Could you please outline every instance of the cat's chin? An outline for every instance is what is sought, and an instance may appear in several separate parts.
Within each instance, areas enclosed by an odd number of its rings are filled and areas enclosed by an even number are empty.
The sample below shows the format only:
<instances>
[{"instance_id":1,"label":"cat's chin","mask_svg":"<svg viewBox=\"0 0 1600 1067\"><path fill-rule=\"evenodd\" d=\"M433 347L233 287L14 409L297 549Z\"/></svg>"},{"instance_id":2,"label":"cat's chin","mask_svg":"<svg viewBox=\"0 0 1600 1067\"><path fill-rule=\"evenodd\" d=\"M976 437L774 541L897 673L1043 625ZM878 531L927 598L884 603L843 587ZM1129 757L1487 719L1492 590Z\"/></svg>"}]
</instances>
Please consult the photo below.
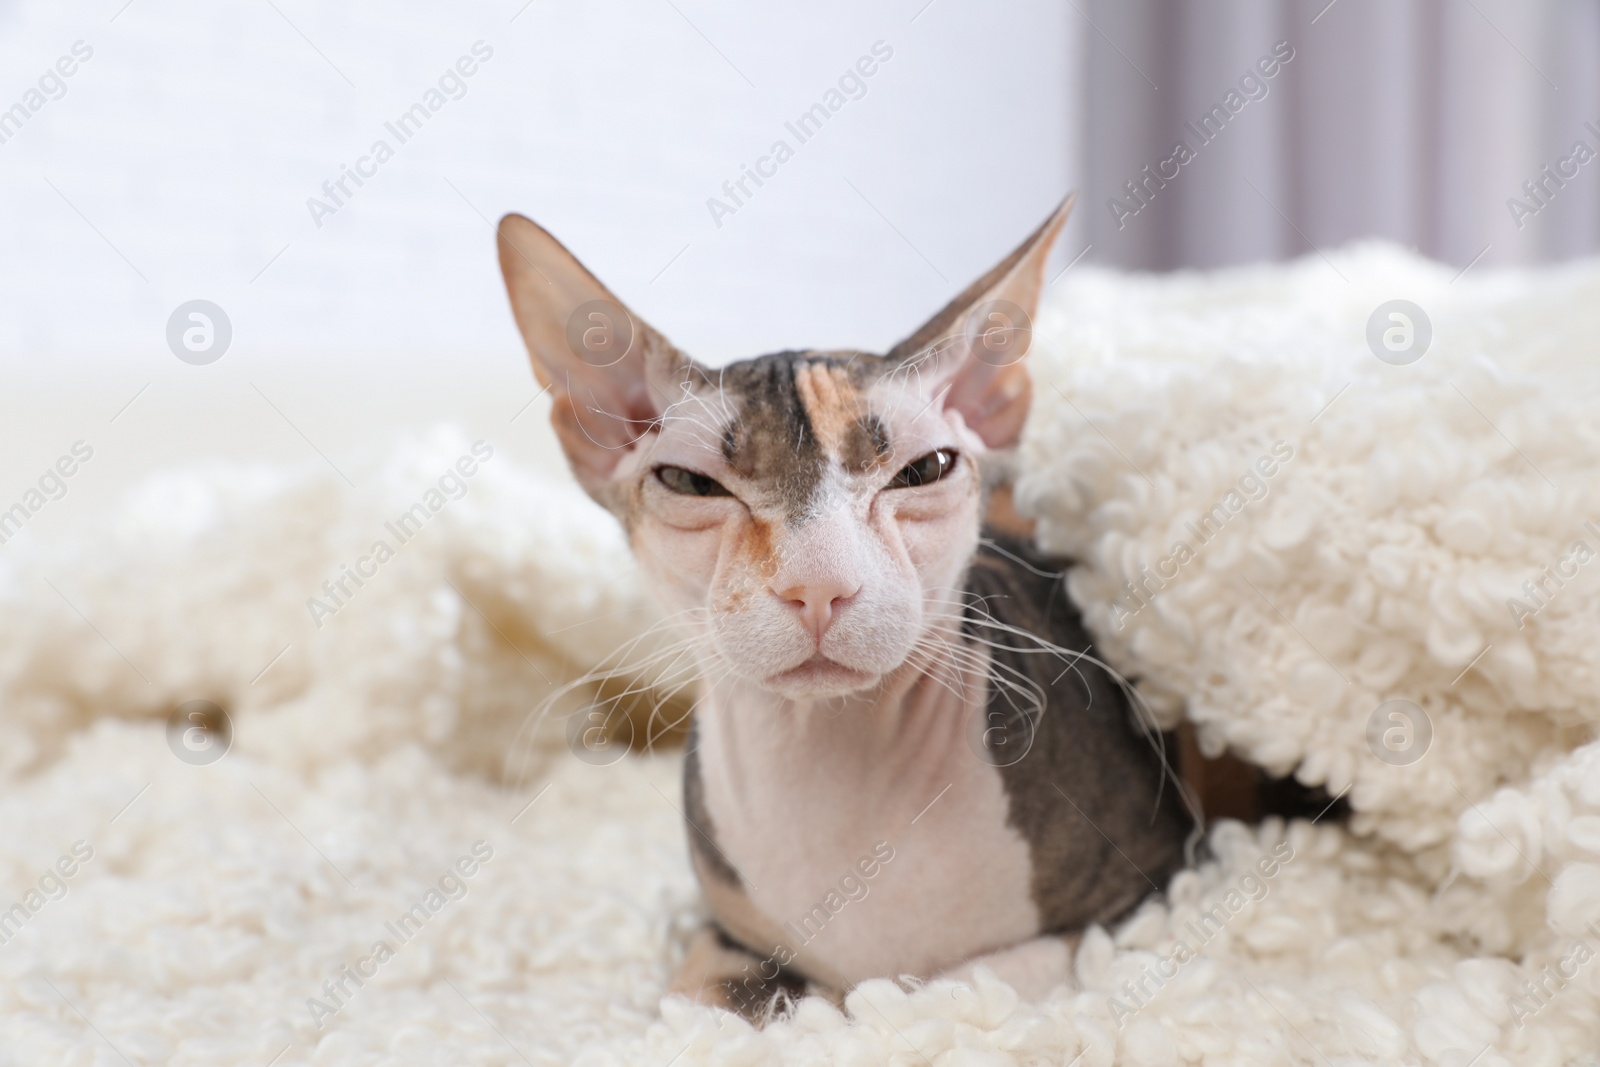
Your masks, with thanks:
<instances>
[{"instance_id":1,"label":"cat's chin","mask_svg":"<svg viewBox=\"0 0 1600 1067\"><path fill-rule=\"evenodd\" d=\"M871 687L880 679L878 674L849 667L818 655L798 666L768 677L762 681L762 687L791 699L813 699L846 695Z\"/></svg>"}]
</instances>

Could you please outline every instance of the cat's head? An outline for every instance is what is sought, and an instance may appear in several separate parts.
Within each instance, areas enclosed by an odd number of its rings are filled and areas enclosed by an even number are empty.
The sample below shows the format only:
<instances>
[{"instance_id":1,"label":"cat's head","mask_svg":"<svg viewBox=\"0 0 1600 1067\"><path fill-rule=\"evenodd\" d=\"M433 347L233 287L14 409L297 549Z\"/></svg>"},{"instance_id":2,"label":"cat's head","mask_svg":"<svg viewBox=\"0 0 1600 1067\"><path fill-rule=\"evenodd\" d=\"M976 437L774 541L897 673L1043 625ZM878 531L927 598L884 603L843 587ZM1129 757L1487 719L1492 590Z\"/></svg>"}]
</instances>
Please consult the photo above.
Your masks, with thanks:
<instances>
[{"instance_id":1,"label":"cat's head","mask_svg":"<svg viewBox=\"0 0 1600 1067\"><path fill-rule=\"evenodd\" d=\"M1015 251L887 354L799 349L739 361L719 370L700 366L631 312L551 235L523 216L507 215L499 225L499 256L514 312L538 378L554 395L552 422L578 481L623 522L640 565L664 607L692 626L715 669L795 699L828 696L870 688L922 650L960 614L960 582L976 548L983 500L981 460L1015 445L1030 405L1031 384L1024 362L1049 250L1070 209L1070 198Z\"/></svg>"}]
</instances>

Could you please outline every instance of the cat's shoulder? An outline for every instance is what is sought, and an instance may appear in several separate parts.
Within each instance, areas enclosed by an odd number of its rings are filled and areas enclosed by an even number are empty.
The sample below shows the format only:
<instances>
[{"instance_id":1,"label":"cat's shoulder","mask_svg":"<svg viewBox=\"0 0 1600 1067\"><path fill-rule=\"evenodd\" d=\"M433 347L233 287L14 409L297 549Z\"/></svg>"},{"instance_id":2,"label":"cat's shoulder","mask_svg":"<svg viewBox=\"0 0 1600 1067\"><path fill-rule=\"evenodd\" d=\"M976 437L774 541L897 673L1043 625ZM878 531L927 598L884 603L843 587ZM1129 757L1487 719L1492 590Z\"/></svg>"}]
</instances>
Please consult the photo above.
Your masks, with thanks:
<instances>
[{"instance_id":1,"label":"cat's shoulder","mask_svg":"<svg viewBox=\"0 0 1600 1067\"><path fill-rule=\"evenodd\" d=\"M1073 562L1069 557L1047 554L1036 547L1031 540L984 527L965 584L969 613L984 612L1003 622L1070 647L1088 644L1088 637L1077 609L1068 596L1064 579Z\"/></svg>"}]
</instances>

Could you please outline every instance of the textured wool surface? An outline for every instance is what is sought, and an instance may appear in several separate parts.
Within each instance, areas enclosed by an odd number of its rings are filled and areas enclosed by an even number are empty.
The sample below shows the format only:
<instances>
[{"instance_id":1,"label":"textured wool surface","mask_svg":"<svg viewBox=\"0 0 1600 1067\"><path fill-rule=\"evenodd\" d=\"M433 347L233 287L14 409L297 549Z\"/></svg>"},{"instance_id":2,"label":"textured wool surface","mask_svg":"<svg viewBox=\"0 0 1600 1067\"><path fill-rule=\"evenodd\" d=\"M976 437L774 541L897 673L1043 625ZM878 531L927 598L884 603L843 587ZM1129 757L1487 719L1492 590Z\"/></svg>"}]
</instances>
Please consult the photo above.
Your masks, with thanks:
<instances>
[{"instance_id":1,"label":"textured wool surface","mask_svg":"<svg viewBox=\"0 0 1600 1067\"><path fill-rule=\"evenodd\" d=\"M629 756L601 767L568 754L565 717L586 699L581 685L540 718L530 712L654 623L618 527L568 483L491 459L440 486L472 443L445 429L398 445L347 471L196 468L151 480L99 524L57 544L17 537L0 556L0 903L13 917L0 951L0 1064L1082 1064L1576 1064L1600 1045L1600 873L1600 662L1600 542L1582 523L1600 520L1600 265L1465 275L1374 245L1280 267L1145 279L1077 268L1051 294L1035 335L1036 406L1018 462L1018 504L1040 520L1040 542L1080 561L1067 582L1113 662L1139 682L1167 723L1192 718L1203 743L1348 796L1351 822L1218 824L1206 860L1116 929L1090 931L1076 956L1076 984L1031 1004L983 971L972 984L867 982L839 1009L815 999L762 1029L661 993L701 912L677 812L677 758ZM235 732L226 758L200 767L175 758L164 723L175 705L195 698L226 706ZM1433 341L1419 362L1393 367L1367 348L1368 315L1396 297L1426 309ZM1405 760L1377 758L1369 722L1380 703L1412 700L1432 736ZM322 591L382 540L394 553L336 599ZM387 524L422 502L428 518L404 543Z\"/></svg>"}]
</instances>

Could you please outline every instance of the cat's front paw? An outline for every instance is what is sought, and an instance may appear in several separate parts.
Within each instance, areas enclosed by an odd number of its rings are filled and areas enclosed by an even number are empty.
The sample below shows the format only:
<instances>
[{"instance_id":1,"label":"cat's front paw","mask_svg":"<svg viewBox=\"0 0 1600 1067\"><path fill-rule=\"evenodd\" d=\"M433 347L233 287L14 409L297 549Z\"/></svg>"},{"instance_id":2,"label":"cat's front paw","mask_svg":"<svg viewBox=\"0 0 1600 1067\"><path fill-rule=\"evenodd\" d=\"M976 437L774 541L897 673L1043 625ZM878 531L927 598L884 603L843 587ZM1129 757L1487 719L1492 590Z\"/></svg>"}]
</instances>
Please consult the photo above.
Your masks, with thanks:
<instances>
[{"instance_id":1,"label":"cat's front paw","mask_svg":"<svg viewBox=\"0 0 1600 1067\"><path fill-rule=\"evenodd\" d=\"M814 992L803 979L782 970L770 978L762 976L767 963L728 939L714 924L707 924L694 934L682 964L669 986L667 993L687 996L700 1003L733 1012L756 1025L764 1024L807 993Z\"/></svg>"}]
</instances>

